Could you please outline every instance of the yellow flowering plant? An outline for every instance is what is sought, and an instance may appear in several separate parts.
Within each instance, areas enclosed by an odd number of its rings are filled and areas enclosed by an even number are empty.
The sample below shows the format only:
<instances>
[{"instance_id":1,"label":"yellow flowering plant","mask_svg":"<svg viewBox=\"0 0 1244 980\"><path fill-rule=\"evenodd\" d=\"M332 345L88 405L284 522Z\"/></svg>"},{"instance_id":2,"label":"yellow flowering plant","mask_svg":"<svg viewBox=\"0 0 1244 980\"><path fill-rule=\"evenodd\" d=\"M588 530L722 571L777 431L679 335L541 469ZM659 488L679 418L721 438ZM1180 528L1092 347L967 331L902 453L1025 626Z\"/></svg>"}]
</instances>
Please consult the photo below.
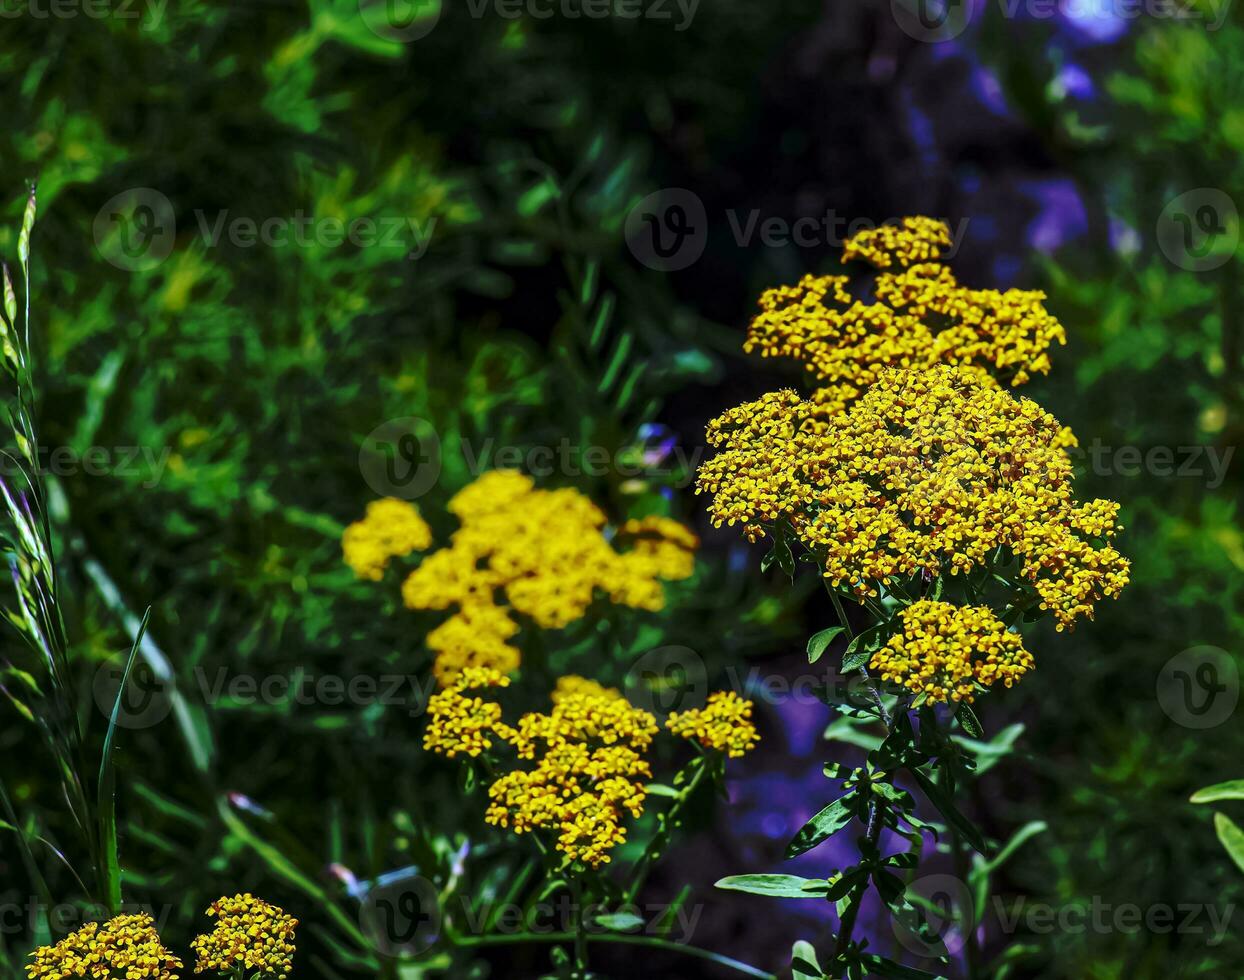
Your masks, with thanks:
<instances>
[{"instance_id":1,"label":"yellow flowering plant","mask_svg":"<svg viewBox=\"0 0 1244 980\"><path fill-rule=\"evenodd\" d=\"M430 701L424 747L449 758L461 758L470 768L468 786L487 784L486 822L532 840L550 882L546 889L568 888L578 911L572 933L565 937L573 946L572 976L587 976L587 948L590 935L620 916L591 916L590 909L633 903L653 863L661 856L681 822L682 810L705 780L723 786L725 759L742 757L758 743L752 703L729 691L712 694L703 708L671 713L662 726L653 713L635 706L618 690L576 675L560 676L551 694L549 711L523 713L512 726L504 720L505 710L497 699L511 680L495 668L468 667ZM653 781L651 748L662 729L695 745L696 753L665 785ZM606 872L653 795L667 801L642 852L615 876ZM737 968L751 969L718 954L652 938L652 945L681 950ZM457 944L488 941L488 937L454 936Z\"/></svg>"},{"instance_id":2,"label":"yellow flowering plant","mask_svg":"<svg viewBox=\"0 0 1244 980\"><path fill-rule=\"evenodd\" d=\"M816 662L840 636L846 641L840 670L857 678L868 695L857 701L825 696L874 746L860 768L829 762L825 775L841 781L841 792L801 829L787 847L788 858L805 853L854 824L862 828L858 863L816 880L786 875L740 875L721 880L719 886L758 894L829 900L836 907L838 927L828 964L816 964L812 947L803 950L804 967L829 977L926 976L872 953L852 936L863 898L872 886L902 927L939 945L902 876L916 868L927 824L916 816L915 789L928 799L956 838L985 853L989 842L955 805L954 793L976 766L961 737L984 737L972 703L997 686L1009 688L1036 666L1018 631L1021 624L1049 616L1059 631L1072 629L1100 600L1117 596L1129 579L1129 563L1114 546L1119 505L1109 500L1076 501L1072 484L1073 434L1036 403L1009 390L1050 369L1049 349L1065 339L1039 292L980 290L961 285L941 258L951 239L946 225L929 218L911 218L854 236L845 243L843 259L862 260L877 269L867 301L854 297L851 276L806 277L796 286L768 290L748 334L745 349L800 360L821 386L806 397L785 389L729 410L708 424L707 440L718 452L701 466L697 484L715 525L740 525L748 540L772 543L761 568L816 569L839 621L808 640L809 661ZM909 851L884 855L879 847L883 827L911 840ZM847 615L846 602L861 610L864 624Z\"/></svg>"},{"instance_id":3,"label":"yellow flowering plant","mask_svg":"<svg viewBox=\"0 0 1244 980\"><path fill-rule=\"evenodd\" d=\"M342 536L342 558L360 580L379 582L397 565L402 605L414 613L442 615L425 633L435 688L427 704L423 746L428 752L460 764L468 793L479 793L479 815L511 852L517 837L529 843L531 854L515 870L515 887L543 897L565 890L575 912L563 933L483 931L457 913L457 882L469 869L449 873L437 898L441 944L461 948L520 942L553 942L560 977L588 977L588 945L597 942L641 943L695 956L756 976L754 968L716 953L653 935L627 935L636 928L630 912L652 868L668 847L690 801L710 783L724 793L725 762L745 756L759 742L751 702L730 691L711 694L703 704L659 718L613 687L567 670L611 644L612 620L628 609L654 614L667 608L667 584L692 578L699 539L688 527L668 517L652 515L612 523L593 501L574 488L545 489L517 470L486 471L449 498L445 508L457 525L446 544L433 550L434 533L417 506L397 499L374 500ZM539 699L535 711L516 708L529 693ZM669 764L673 771L659 783L656 772ZM621 664L629 648L617 642ZM568 635L580 623L582 637Z\"/></svg>"},{"instance_id":4,"label":"yellow flowering plant","mask_svg":"<svg viewBox=\"0 0 1244 980\"><path fill-rule=\"evenodd\" d=\"M669 518L654 516L628 521L609 529L604 512L575 488L539 489L531 478L514 470L492 470L481 475L449 500L448 509L460 523L448 545L426 556L403 580L400 593L408 610L447 611L451 614L427 634L426 644L435 655L432 670L440 686L451 685L466 667L493 668L506 675L519 669L523 655L515 641L524 620L539 630L559 630L583 619L596 601L648 611L660 611L667 602L663 582L690 578L699 541L688 528ZM359 578L379 581L391 560L427 550L432 542L431 532L414 504L390 498L370 503L364 518L346 528L342 540L343 558Z\"/></svg>"},{"instance_id":5,"label":"yellow flowering plant","mask_svg":"<svg viewBox=\"0 0 1244 980\"><path fill-rule=\"evenodd\" d=\"M165 946L149 913L124 913L103 922L89 922L57 943L36 948L26 969L27 980L180 980L183 961ZM193 939L191 946L197 957L193 973L239 980L288 980L292 974L297 921L278 907L248 893L217 899L205 913L217 921L211 932Z\"/></svg>"}]
</instances>

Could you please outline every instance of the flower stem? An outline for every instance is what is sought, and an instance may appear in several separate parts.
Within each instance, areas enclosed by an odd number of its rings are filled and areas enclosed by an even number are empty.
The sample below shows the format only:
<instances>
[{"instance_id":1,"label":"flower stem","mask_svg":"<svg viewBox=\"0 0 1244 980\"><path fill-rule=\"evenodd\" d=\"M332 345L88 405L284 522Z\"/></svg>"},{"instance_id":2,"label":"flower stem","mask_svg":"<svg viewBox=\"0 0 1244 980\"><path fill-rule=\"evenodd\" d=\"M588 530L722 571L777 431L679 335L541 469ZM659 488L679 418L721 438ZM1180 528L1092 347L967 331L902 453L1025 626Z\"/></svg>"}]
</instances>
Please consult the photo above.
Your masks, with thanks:
<instances>
[{"instance_id":1,"label":"flower stem","mask_svg":"<svg viewBox=\"0 0 1244 980\"><path fill-rule=\"evenodd\" d=\"M585 942L592 943L634 945L681 954L713 962L719 965L758 980L778 980L775 975L729 957L698 947L658 938L620 934L587 935ZM474 937L449 935L451 942L460 947L478 947L528 943L566 942L573 939L575 935L568 933L517 933Z\"/></svg>"}]
</instances>

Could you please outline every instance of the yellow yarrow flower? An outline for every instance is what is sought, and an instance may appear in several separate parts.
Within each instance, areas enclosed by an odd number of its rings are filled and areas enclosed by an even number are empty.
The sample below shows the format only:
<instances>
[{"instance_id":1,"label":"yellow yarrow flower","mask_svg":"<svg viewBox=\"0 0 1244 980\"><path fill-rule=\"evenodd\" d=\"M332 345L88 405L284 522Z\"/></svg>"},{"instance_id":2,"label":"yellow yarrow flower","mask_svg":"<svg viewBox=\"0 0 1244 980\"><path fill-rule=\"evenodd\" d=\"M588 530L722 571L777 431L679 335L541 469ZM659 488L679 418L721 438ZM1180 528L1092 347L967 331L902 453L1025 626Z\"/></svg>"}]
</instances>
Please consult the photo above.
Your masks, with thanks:
<instances>
[{"instance_id":1,"label":"yellow yarrow flower","mask_svg":"<svg viewBox=\"0 0 1244 980\"><path fill-rule=\"evenodd\" d=\"M53 946L40 947L31 954L33 961L26 966L28 980L77 980L81 978L108 980L115 977L127 980L178 980L177 970L182 969L182 961L163 946L151 917L144 913L119 915L104 923L88 923Z\"/></svg>"},{"instance_id":2,"label":"yellow yarrow flower","mask_svg":"<svg viewBox=\"0 0 1244 980\"><path fill-rule=\"evenodd\" d=\"M1105 541L1117 533L1117 505L1105 500L1076 505L1071 486L1072 466L1065 450L1067 431L1040 407L983 381L971 370L943 365L928 369L888 369L847 412L829 412L787 390L730 410L709 425L707 441L721 451L699 469L697 492L711 494L710 512L716 525L741 523L753 540L778 521L788 521L801 541L824 559L824 577L861 595L876 595L880 584L917 575L965 574L991 561L1000 549L1018 558L1020 577L1029 581L1060 630L1092 611L1097 599L1117 596L1128 580L1130 563Z\"/></svg>"},{"instance_id":3,"label":"yellow yarrow flower","mask_svg":"<svg viewBox=\"0 0 1244 980\"><path fill-rule=\"evenodd\" d=\"M686 739L696 741L706 748L723 752L732 758L742 757L759 742L759 735L751 719L754 707L753 702L742 698L735 692L719 691L709 695L705 707L681 712L672 712L666 722L666 727L674 734Z\"/></svg>"},{"instance_id":4,"label":"yellow yarrow flower","mask_svg":"<svg viewBox=\"0 0 1244 980\"><path fill-rule=\"evenodd\" d=\"M246 976L268 977L285 980L289 977L295 950L295 930L299 922L278 907L248 893L218 899L204 913L217 919L211 933L196 937L190 944L198 956L195 973L244 971Z\"/></svg>"},{"instance_id":5,"label":"yellow yarrow flower","mask_svg":"<svg viewBox=\"0 0 1244 980\"><path fill-rule=\"evenodd\" d=\"M384 498L369 503L363 520L353 523L346 528L342 538L343 558L358 577L375 581L380 581L390 559L426 549L432 544L431 530L413 504L394 498Z\"/></svg>"},{"instance_id":6,"label":"yellow yarrow flower","mask_svg":"<svg viewBox=\"0 0 1244 980\"><path fill-rule=\"evenodd\" d=\"M477 688L509 686L510 679L493 667L465 667L444 690L431 697L428 704L429 723L424 738L424 748L453 758L462 753L475 758L492 746L495 736L505 737L512 731L502 724L502 706L477 696L469 696L464 692Z\"/></svg>"},{"instance_id":7,"label":"yellow yarrow flower","mask_svg":"<svg viewBox=\"0 0 1244 980\"><path fill-rule=\"evenodd\" d=\"M664 582L692 575L698 538L684 527L666 519L652 518L625 523L618 536L622 551L616 550L605 534L606 516L592 501L574 489L539 490L528 476L510 470L488 472L453 497L448 507L462 522L449 547L429 555L402 585L403 602L411 609L458 609L454 616L428 637L429 646L438 653L434 671L441 684L450 683L464 666L490 666L507 673L517 668L520 658L518 648L506 642L518 631L508 612L522 613L543 629L560 629L582 618L598 595L620 605L656 611L665 606Z\"/></svg>"},{"instance_id":8,"label":"yellow yarrow flower","mask_svg":"<svg viewBox=\"0 0 1244 980\"><path fill-rule=\"evenodd\" d=\"M518 759L535 763L530 769L516 767L499 775L490 786L486 821L521 834L539 829L556 833L556 846L570 859L596 867L610 860L610 850L625 839L624 815L641 816L646 795L645 780L651 778L651 768L644 756L658 730L654 716L631 705L618 691L581 677L567 676L558 680L550 713L526 713L513 728L503 722L501 705L464 693L470 688L506 686L510 680L495 670L468 667L448 689L434 696L429 703L430 721L423 745L450 758L462 753L477 757L499 741L510 744Z\"/></svg>"},{"instance_id":9,"label":"yellow yarrow flower","mask_svg":"<svg viewBox=\"0 0 1244 980\"><path fill-rule=\"evenodd\" d=\"M858 233L844 244L843 259L863 259L883 271L899 266L898 272L884 271L878 274L873 298L866 302L849 293L847 276L806 276L796 285L765 290L758 302L761 310L750 326L743 349L769 357L789 357L802 362L821 385L811 400L831 412L842 411L865 391L886 367L930 367L944 362L973 370L985 384L1003 380L1017 386L1050 369L1049 348L1065 342L1065 328L1043 307L1044 294L1038 291L973 289L959 284L950 269L938 260L952 241L946 224L929 218L908 218L898 227L888 225Z\"/></svg>"},{"instance_id":10,"label":"yellow yarrow flower","mask_svg":"<svg viewBox=\"0 0 1244 980\"><path fill-rule=\"evenodd\" d=\"M1034 665L1033 657L1023 646L1021 638L1011 631L987 608L976 606L962 607L939 601L919 600L900 613L904 629L871 657L871 666L884 680L896 682L934 702L972 702L978 692L1000 680L1008 688Z\"/></svg>"}]
</instances>

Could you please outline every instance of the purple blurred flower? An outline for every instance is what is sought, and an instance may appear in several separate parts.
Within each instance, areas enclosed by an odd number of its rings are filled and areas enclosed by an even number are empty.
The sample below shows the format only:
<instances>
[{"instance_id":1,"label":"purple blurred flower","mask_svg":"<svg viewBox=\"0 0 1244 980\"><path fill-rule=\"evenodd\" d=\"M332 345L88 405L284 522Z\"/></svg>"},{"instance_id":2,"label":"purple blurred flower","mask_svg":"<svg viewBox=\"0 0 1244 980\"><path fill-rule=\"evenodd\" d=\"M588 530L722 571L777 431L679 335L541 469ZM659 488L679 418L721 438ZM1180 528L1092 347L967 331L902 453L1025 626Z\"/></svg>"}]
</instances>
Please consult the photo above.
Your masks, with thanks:
<instances>
[{"instance_id":1,"label":"purple blurred flower","mask_svg":"<svg viewBox=\"0 0 1244 980\"><path fill-rule=\"evenodd\" d=\"M1096 92L1095 84L1087 71L1077 64L1069 62L1064 64L1055 77L1053 84L1054 92L1058 97L1082 100L1091 100L1095 98Z\"/></svg>"},{"instance_id":2,"label":"purple blurred flower","mask_svg":"<svg viewBox=\"0 0 1244 980\"><path fill-rule=\"evenodd\" d=\"M1087 232L1087 215L1079 191L1072 180L1064 178L1021 182L1021 190L1039 205L1040 211L1027 228L1027 236L1030 246L1042 252L1051 253L1069 241Z\"/></svg>"}]
</instances>

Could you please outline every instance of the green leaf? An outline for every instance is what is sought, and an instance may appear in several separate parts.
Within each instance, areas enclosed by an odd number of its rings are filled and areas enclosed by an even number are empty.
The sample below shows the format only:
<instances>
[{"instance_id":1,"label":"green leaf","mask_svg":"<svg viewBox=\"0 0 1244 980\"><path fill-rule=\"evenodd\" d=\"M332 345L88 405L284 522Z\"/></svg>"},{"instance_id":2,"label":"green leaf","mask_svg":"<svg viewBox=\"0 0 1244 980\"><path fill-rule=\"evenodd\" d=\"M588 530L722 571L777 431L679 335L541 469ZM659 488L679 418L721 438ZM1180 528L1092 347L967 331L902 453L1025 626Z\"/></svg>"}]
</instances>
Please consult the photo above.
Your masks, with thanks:
<instances>
[{"instance_id":1,"label":"green leaf","mask_svg":"<svg viewBox=\"0 0 1244 980\"><path fill-rule=\"evenodd\" d=\"M1244 779L1238 779L1212 785L1197 791L1190 797L1190 801L1197 804L1214 802L1222 800L1237 800L1244 799Z\"/></svg>"},{"instance_id":2,"label":"green leaf","mask_svg":"<svg viewBox=\"0 0 1244 980\"><path fill-rule=\"evenodd\" d=\"M830 902L836 902L844 898L859 884L867 880L868 874L867 870L856 868L842 874L838 879L830 884L826 897Z\"/></svg>"},{"instance_id":3,"label":"green leaf","mask_svg":"<svg viewBox=\"0 0 1244 980\"><path fill-rule=\"evenodd\" d=\"M807 645L807 651L809 663L816 663L820 658L833 640L841 633L845 631L845 626L835 626L820 631L809 638Z\"/></svg>"},{"instance_id":4,"label":"green leaf","mask_svg":"<svg viewBox=\"0 0 1244 980\"><path fill-rule=\"evenodd\" d=\"M988 847L980 830L973 824L956 808L954 804L928 776L914 768L909 770L924 793L942 815L965 839L976 851L988 856Z\"/></svg>"},{"instance_id":5,"label":"green leaf","mask_svg":"<svg viewBox=\"0 0 1244 980\"><path fill-rule=\"evenodd\" d=\"M133 667L138 655L141 641L148 624L151 610L148 606L131 647L112 709L104 742L99 773L97 798L100 857L100 884L104 891L104 899L110 912L119 912L122 900L119 849L117 835L115 801L115 769L114 762L115 740L122 703Z\"/></svg>"},{"instance_id":6,"label":"green leaf","mask_svg":"<svg viewBox=\"0 0 1244 980\"><path fill-rule=\"evenodd\" d=\"M632 913L619 912L599 915L594 917L594 922L611 931L623 933L632 932L643 927L645 923L643 919Z\"/></svg>"},{"instance_id":7,"label":"green leaf","mask_svg":"<svg viewBox=\"0 0 1244 980\"><path fill-rule=\"evenodd\" d=\"M791 954L792 980L823 980L824 972L820 967L815 948L806 941L801 940L794 943Z\"/></svg>"},{"instance_id":8,"label":"green leaf","mask_svg":"<svg viewBox=\"0 0 1244 980\"><path fill-rule=\"evenodd\" d=\"M984 737L984 729L970 705L965 701L960 703L956 713L956 717L966 733L973 738L980 739Z\"/></svg>"},{"instance_id":9,"label":"green leaf","mask_svg":"<svg viewBox=\"0 0 1244 980\"><path fill-rule=\"evenodd\" d=\"M846 801L851 797L843 797L829 804L810 819L800 830L786 848L786 858L793 858L817 846L846 826L853 819L853 813Z\"/></svg>"},{"instance_id":10,"label":"green leaf","mask_svg":"<svg viewBox=\"0 0 1244 980\"><path fill-rule=\"evenodd\" d=\"M748 874L725 877L716 882L716 887L726 890L732 890L771 897L794 898L824 898L829 888L827 879L809 879L799 876L780 874Z\"/></svg>"},{"instance_id":11,"label":"green leaf","mask_svg":"<svg viewBox=\"0 0 1244 980\"><path fill-rule=\"evenodd\" d=\"M859 669L867 664L873 652L879 648L882 635L888 624L880 624L858 634L849 644L843 658L842 665L843 672L847 673Z\"/></svg>"},{"instance_id":12,"label":"green leaf","mask_svg":"<svg viewBox=\"0 0 1244 980\"><path fill-rule=\"evenodd\" d=\"M1240 870L1244 872L1244 831L1224 813L1215 813L1215 827L1220 841Z\"/></svg>"},{"instance_id":13,"label":"green leaf","mask_svg":"<svg viewBox=\"0 0 1244 980\"><path fill-rule=\"evenodd\" d=\"M862 956L862 960L871 970L870 975L894 978L901 980L945 980L944 976L905 966L886 958L870 954Z\"/></svg>"}]
</instances>

